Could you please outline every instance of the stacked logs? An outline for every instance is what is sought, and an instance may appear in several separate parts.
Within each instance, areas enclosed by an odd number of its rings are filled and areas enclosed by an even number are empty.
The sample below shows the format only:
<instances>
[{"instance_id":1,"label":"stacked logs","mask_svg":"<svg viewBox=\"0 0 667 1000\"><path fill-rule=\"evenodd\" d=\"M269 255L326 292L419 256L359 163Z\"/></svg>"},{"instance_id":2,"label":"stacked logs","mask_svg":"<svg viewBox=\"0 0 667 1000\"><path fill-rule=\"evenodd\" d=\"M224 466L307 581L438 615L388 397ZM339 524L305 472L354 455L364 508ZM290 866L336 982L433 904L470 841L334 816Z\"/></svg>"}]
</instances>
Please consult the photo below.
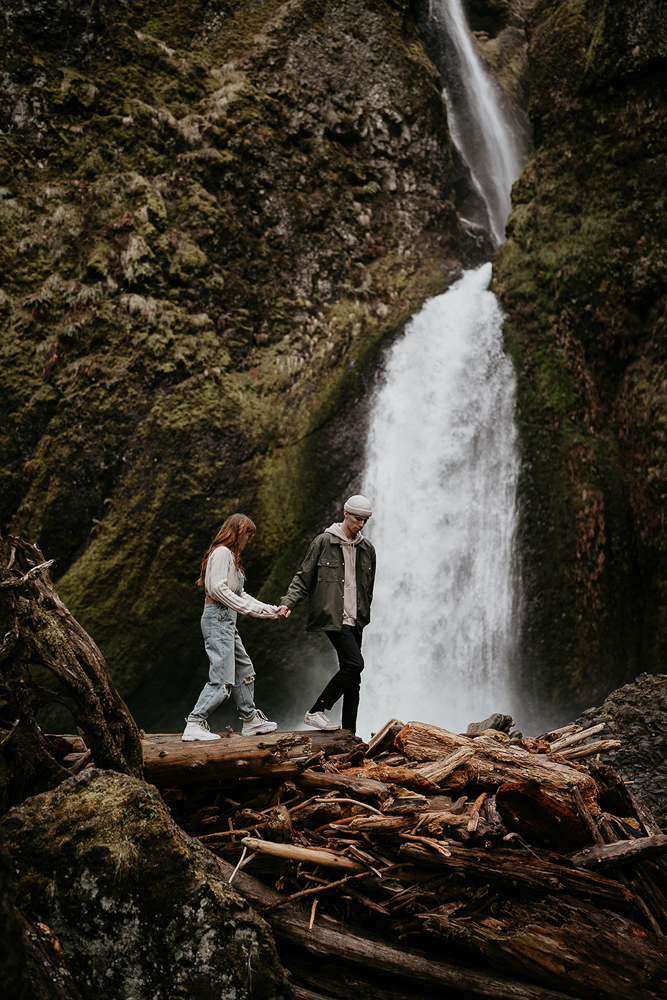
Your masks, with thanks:
<instances>
[{"instance_id":1,"label":"stacked logs","mask_svg":"<svg viewBox=\"0 0 667 1000\"><path fill-rule=\"evenodd\" d=\"M283 963L292 971L301 1000L320 997L404 1000L413 996L483 997L543 1000L572 997L594 1000L667 998L667 837L616 772L596 759L600 751L618 743L601 738L601 725L585 731L572 725L537 738L512 738L500 727L459 735L428 725L390 720L367 746L348 734L278 734L251 739L235 736L208 744L183 744L175 737L149 737L144 743L145 776L159 786L178 823L215 853L229 880L272 925Z\"/></svg>"}]
</instances>

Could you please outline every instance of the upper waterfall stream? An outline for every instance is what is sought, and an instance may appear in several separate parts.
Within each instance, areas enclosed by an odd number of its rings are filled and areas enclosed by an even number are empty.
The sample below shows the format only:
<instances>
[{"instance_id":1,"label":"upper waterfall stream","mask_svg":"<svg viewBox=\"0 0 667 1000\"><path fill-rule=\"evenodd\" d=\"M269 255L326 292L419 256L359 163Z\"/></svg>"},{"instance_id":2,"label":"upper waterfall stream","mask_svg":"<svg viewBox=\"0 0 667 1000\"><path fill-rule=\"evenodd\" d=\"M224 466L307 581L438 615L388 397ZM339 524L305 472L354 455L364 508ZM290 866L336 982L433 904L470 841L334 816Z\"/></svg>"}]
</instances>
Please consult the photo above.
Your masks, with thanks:
<instances>
[{"instance_id":1,"label":"upper waterfall stream","mask_svg":"<svg viewBox=\"0 0 667 1000\"><path fill-rule=\"evenodd\" d=\"M516 491L519 463L515 423L515 375L502 341L502 313L489 287L491 263L466 273L447 292L430 300L412 320L388 353L385 371L371 414L362 491L371 498L375 512L366 529L378 552L378 571L371 626L364 633L365 668L358 730L366 737L394 714L458 730L494 711L513 712L512 665L517 654L521 597L515 557ZM504 116L496 91L472 45L459 0L432 0L431 15L435 28L443 33L458 85L445 91L452 134L485 201L495 242L502 242L512 183L521 169L521 153Z\"/></svg>"}]
</instances>

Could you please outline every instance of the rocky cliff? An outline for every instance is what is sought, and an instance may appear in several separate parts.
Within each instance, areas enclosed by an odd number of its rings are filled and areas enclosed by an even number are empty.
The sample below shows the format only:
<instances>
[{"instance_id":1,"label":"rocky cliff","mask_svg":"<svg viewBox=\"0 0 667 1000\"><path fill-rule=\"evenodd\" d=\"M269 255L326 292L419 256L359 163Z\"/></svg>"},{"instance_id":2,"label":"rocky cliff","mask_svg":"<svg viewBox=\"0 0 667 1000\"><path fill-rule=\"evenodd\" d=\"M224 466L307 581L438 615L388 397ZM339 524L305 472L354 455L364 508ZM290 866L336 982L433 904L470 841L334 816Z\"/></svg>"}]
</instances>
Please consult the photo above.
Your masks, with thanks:
<instances>
[{"instance_id":1,"label":"rocky cliff","mask_svg":"<svg viewBox=\"0 0 667 1000\"><path fill-rule=\"evenodd\" d=\"M591 2L574 0L538 0L529 20L530 107L535 154L515 187L507 240L494 262L495 284L508 316L506 335L519 377L519 423L524 450L521 545L526 593L524 680L542 703L588 705L641 671L660 672L667 652L667 526L664 519L667 493L667 343L665 157L667 149L667 10L656 0Z\"/></svg>"},{"instance_id":2,"label":"rocky cliff","mask_svg":"<svg viewBox=\"0 0 667 1000\"><path fill-rule=\"evenodd\" d=\"M459 265L489 251L483 235L466 231L455 208L470 193L466 170L452 151L438 74L425 52L405 0L180 1L58 0L44 4L7 0L0 23L0 115L4 146L0 152L1 282L1 524L39 543L57 561L58 589L71 610L101 645L118 687L145 726L155 725L159 704L184 702L184 688L199 689L205 666L198 625L201 594L194 585L202 552L222 519L238 508L250 514L261 528L248 560L249 590L276 601L291 574L301 541L329 520L358 474L364 437L362 411L345 416L380 345L428 295L443 288ZM287 685L279 662L265 690L279 707Z\"/></svg>"}]
</instances>

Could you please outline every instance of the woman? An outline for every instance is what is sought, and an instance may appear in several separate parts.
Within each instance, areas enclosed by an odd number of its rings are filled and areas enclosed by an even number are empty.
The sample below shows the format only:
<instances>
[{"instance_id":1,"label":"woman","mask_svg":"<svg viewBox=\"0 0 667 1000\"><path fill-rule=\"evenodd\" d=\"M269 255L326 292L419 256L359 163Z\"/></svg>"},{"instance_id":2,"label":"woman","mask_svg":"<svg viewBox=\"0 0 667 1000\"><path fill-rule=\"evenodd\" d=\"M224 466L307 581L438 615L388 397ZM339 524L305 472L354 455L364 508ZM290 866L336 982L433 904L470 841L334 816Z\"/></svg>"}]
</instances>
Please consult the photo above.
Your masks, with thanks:
<instances>
[{"instance_id":1,"label":"woman","mask_svg":"<svg viewBox=\"0 0 667 1000\"><path fill-rule=\"evenodd\" d=\"M271 732L278 728L254 704L254 669L236 628L238 612L262 618L289 617L288 608L264 604L244 592L245 572L241 564L241 553L256 532L255 524L245 514L235 513L224 521L203 559L198 584L205 587L206 597L201 626L209 661L209 678L186 722L182 741L215 740L221 738L209 730L207 718L231 693L243 724L242 735L253 735Z\"/></svg>"}]
</instances>

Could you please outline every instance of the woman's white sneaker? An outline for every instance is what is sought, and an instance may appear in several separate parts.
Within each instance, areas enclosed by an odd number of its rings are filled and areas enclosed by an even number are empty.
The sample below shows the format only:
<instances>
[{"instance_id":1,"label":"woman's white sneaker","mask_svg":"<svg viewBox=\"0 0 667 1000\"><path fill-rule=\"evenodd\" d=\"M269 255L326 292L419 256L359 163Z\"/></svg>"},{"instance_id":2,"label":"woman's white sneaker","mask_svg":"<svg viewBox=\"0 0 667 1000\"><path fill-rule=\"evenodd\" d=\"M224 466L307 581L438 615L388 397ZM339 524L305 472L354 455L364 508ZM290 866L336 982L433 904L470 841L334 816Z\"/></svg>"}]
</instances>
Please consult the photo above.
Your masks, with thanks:
<instances>
[{"instance_id":1,"label":"woman's white sneaker","mask_svg":"<svg viewBox=\"0 0 667 1000\"><path fill-rule=\"evenodd\" d=\"M277 730L277 723L268 720L266 716L259 709L255 709L253 717L249 720L243 720L242 735L246 736L264 734Z\"/></svg>"},{"instance_id":2,"label":"woman's white sneaker","mask_svg":"<svg viewBox=\"0 0 667 1000\"><path fill-rule=\"evenodd\" d=\"M332 731L341 729L341 725L327 718L322 711L314 712L315 713L306 712L304 718L304 722L308 725L315 728L326 731Z\"/></svg>"},{"instance_id":3,"label":"woman's white sneaker","mask_svg":"<svg viewBox=\"0 0 667 1000\"><path fill-rule=\"evenodd\" d=\"M211 732L206 721L186 721L186 727L182 736L182 741L210 741L220 739L220 736Z\"/></svg>"}]
</instances>

